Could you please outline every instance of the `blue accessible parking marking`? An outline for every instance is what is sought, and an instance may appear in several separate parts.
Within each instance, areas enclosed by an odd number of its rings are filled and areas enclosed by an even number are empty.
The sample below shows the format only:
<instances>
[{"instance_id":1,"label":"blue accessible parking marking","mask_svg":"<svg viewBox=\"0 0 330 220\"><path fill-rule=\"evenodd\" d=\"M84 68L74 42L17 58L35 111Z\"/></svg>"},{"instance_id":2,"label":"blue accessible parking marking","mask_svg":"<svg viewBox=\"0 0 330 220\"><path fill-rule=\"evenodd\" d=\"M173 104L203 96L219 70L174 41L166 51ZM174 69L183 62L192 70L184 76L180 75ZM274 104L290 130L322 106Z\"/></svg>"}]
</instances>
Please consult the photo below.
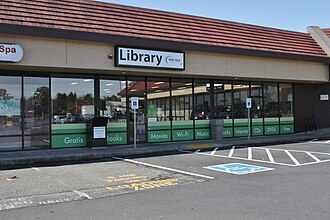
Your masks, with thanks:
<instances>
[{"instance_id":1,"label":"blue accessible parking marking","mask_svg":"<svg viewBox=\"0 0 330 220\"><path fill-rule=\"evenodd\" d=\"M244 174L248 174L266 171L273 170L274 170L274 168L270 168L258 166L250 165L239 163L230 163L228 164L216 165L205 167L204 168L222 172L240 175Z\"/></svg>"}]
</instances>

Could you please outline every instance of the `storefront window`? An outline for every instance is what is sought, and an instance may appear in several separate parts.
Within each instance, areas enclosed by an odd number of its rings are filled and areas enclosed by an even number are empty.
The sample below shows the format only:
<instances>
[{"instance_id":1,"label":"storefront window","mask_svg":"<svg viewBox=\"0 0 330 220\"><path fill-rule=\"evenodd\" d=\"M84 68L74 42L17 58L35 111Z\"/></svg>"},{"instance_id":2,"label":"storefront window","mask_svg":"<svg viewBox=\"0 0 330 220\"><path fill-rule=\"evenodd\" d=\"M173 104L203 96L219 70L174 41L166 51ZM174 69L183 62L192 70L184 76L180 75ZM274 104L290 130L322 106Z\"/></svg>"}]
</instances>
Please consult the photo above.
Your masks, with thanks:
<instances>
[{"instance_id":1,"label":"storefront window","mask_svg":"<svg viewBox=\"0 0 330 220\"><path fill-rule=\"evenodd\" d=\"M248 136L248 111L246 107L246 97L247 99L250 95L249 88L249 83L234 83L233 86L233 104L234 124L234 137L239 137Z\"/></svg>"},{"instance_id":2,"label":"storefront window","mask_svg":"<svg viewBox=\"0 0 330 220\"><path fill-rule=\"evenodd\" d=\"M14 77L0 76L0 151L5 150L22 150L22 138L14 135L22 135L21 118L21 94L22 90L21 83L21 77Z\"/></svg>"},{"instance_id":3,"label":"storefront window","mask_svg":"<svg viewBox=\"0 0 330 220\"><path fill-rule=\"evenodd\" d=\"M279 86L279 95L280 101L279 99L280 117L280 133L283 134L293 133L294 132L294 128L293 107L293 91L292 84L284 84L280 83Z\"/></svg>"},{"instance_id":4,"label":"storefront window","mask_svg":"<svg viewBox=\"0 0 330 220\"><path fill-rule=\"evenodd\" d=\"M182 79L173 79L171 84L172 90L172 129L172 137L173 141L184 140L191 140L194 138L193 129L193 122L194 118L193 109L192 84L192 80Z\"/></svg>"},{"instance_id":5,"label":"storefront window","mask_svg":"<svg viewBox=\"0 0 330 220\"><path fill-rule=\"evenodd\" d=\"M279 122L278 93L278 88L277 83L264 83L263 87L264 105L264 111L265 117L264 122L265 126L264 129L264 134L266 135L270 135L279 134Z\"/></svg>"},{"instance_id":6,"label":"storefront window","mask_svg":"<svg viewBox=\"0 0 330 220\"><path fill-rule=\"evenodd\" d=\"M52 137L52 148L71 147L77 147L86 146L86 126L85 122L93 117L94 117L94 79L68 78L52 78L51 81L52 90L51 94L53 115L52 120L52 134L57 136Z\"/></svg>"},{"instance_id":7,"label":"storefront window","mask_svg":"<svg viewBox=\"0 0 330 220\"><path fill-rule=\"evenodd\" d=\"M160 142L171 141L171 135L170 130L171 126L170 117L170 84L168 78L147 78L147 102L148 110L147 114L148 116L148 142Z\"/></svg>"},{"instance_id":8,"label":"storefront window","mask_svg":"<svg viewBox=\"0 0 330 220\"><path fill-rule=\"evenodd\" d=\"M262 84L260 83L251 83L251 102L252 100L251 107L251 114L252 128L251 132L252 136L258 136L263 135L263 108L262 89Z\"/></svg>"},{"instance_id":9,"label":"storefront window","mask_svg":"<svg viewBox=\"0 0 330 220\"><path fill-rule=\"evenodd\" d=\"M105 102L105 109L101 109L101 116L108 117L109 119L107 128L108 132L107 137L107 145L122 144L127 144L127 129L126 94L126 82L125 78L116 78L112 77L112 79L104 79L100 80L100 100Z\"/></svg>"},{"instance_id":10,"label":"storefront window","mask_svg":"<svg viewBox=\"0 0 330 220\"><path fill-rule=\"evenodd\" d=\"M233 131L232 110L232 86L231 82L215 81L214 84L214 110L215 118L219 118L224 120L224 138L228 138L233 137Z\"/></svg>"},{"instance_id":11,"label":"storefront window","mask_svg":"<svg viewBox=\"0 0 330 220\"><path fill-rule=\"evenodd\" d=\"M210 94L211 90L211 86L210 81L204 80L196 80L194 84L194 99L195 97L193 113L192 114L195 121L195 139L210 139L211 137L210 123L211 111L210 106L211 108L211 98Z\"/></svg>"},{"instance_id":12,"label":"storefront window","mask_svg":"<svg viewBox=\"0 0 330 220\"><path fill-rule=\"evenodd\" d=\"M49 78L33 77L24 77L24 121L22 126L24 129L24 149L32 149L49 148L49 105L50 107L49 97L50 93L49 88ZM32 136L26 136L30 134Z\"/></svg>"}]
</instances>

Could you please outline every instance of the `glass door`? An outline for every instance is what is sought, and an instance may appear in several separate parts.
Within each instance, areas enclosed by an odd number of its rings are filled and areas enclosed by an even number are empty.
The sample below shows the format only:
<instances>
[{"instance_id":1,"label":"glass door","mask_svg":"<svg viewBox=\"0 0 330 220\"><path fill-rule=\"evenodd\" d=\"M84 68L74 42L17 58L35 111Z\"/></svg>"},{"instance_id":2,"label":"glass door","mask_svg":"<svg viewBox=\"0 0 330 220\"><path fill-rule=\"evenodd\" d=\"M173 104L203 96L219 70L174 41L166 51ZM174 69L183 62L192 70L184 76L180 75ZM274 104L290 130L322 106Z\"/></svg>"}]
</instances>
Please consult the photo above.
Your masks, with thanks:
<instances>
[{"instance_id":1,"label":"glass door","mask_svg":"<svg viewBox=\"0 0 330 220\"><path fill-rule=\"evenodd\" d=\"M128 99L127 108L127 112L129 112L128 129L128 140L130 144L134 143L134 116L133 111L131 108L131 103L132 97L138 97L139 101L138 108L136 111L137 135L137 143L145 143L147 139L146 137L147 123L148 119L147 118L147 111L146 92L145 90L146 86L146 82L144 77L130 77L128 78L127 87Z\"/></svg>"},{"instance_id":2,"label":"glass door","mask_svg":"<svg viewBox=\"0 0 330 220\"><path fill-rule=\"evenodd\" d=\"M4 76L0 76L0 151L22 150L22 126L21 107L22 81L21 77Z\"/></svg>"}]
</instances>

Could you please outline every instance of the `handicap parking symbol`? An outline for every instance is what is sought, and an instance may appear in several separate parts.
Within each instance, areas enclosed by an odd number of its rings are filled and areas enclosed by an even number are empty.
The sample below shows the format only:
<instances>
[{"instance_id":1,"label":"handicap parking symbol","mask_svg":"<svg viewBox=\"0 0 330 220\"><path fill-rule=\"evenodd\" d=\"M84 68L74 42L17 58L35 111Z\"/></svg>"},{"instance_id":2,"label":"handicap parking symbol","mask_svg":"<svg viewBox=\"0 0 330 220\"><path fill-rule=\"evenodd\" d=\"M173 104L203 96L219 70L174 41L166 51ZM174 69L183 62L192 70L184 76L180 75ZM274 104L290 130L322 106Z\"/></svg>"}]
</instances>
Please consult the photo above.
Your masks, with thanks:
<instances>
[{"instance_id":1,"label":"handicap parking symbol","mask_svg":"<svg viewBox=\"0 0 330 220\"><path fill-rule=\"evenodd\" d=\"M269 168L265 167L250 165L239 163L231 163L227 164L216 165L205 167L204 168L217 171L234 174L240 175L244 174L248 174L266 171L273 170L274 170L273 168Z\"/></svg>"}]
</instances>

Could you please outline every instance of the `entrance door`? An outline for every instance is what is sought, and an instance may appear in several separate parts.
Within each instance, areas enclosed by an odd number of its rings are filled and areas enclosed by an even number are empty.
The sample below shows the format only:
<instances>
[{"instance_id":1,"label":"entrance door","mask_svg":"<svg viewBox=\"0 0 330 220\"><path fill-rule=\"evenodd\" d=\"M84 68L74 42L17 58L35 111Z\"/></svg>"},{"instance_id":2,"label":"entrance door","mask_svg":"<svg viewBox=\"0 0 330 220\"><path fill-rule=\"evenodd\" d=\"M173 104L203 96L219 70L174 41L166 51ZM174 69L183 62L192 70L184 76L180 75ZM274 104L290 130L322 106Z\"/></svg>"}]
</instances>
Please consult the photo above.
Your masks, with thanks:
<instances>
[{"instance_id":1,"label":"entrance door","mask_svg":"<svg viewBox=\"0 0 330 220\"><path fill-rule=\"evenodd\" d=\"M139 99L139 108L136 110L137 114L137 143L142 143L146 142L147 138L146 139L147 129L147 123L146 125L147 120L146 113L147 113L146 90L146 78L144 77L127 77L127 98L128 96L127 103L127 112L129 112L128 129L128 141L130 144L134 143L134 132L133 111L130 106L131 102L131 97L138 97Z\"/></svg>"},{"instance_id":2,"label":"entrance door","mask_svg":"<svg viewBox=\"0 0 330 220\"><path fill-rule=\"evenodd\" d=\"M144 96L134 96L139 98L139 105L137 110L136 111L136 124L137 122L136 129L137 143L142 143L146 142L146 131L147 127L146 125L147 119L146 110L147 108L145 98ZM133 96L129 96L129 143L134 143L134 115L130 105L131 101L131 97L135 97Z\"/></svg>"}]
</instances>

